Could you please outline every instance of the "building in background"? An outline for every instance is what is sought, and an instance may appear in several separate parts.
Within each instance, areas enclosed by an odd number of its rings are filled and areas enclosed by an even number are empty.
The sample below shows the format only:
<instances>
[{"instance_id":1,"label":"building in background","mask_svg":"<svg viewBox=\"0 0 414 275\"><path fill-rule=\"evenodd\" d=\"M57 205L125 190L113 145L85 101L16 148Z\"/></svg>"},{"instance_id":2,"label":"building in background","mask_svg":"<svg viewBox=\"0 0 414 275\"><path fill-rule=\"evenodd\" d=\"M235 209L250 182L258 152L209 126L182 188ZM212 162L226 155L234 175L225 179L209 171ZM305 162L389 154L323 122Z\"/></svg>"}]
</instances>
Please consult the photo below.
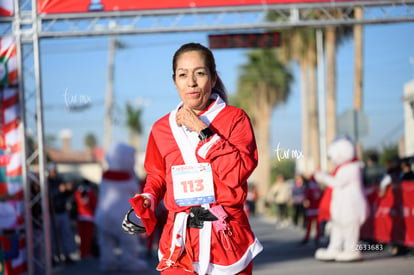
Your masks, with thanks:
<instances>
[{"instance_id":1,"label":"building in background","mask_svg":"<svg viewBox=\"0 0 414 275\"><path fill-rule=\"evenodd\" d=\"M71 147L71 143L72 133L69 129L61 130L60 136L62 140L62 148L54 148L46 145L46 153L48 160L57 164L58 172L66 179L70 181L80 181L85 178L92 182L96 183L100 182L103 169L104 157L103 149L96 146L93 150L73 151Z\"/></svg>"}]
</instances>

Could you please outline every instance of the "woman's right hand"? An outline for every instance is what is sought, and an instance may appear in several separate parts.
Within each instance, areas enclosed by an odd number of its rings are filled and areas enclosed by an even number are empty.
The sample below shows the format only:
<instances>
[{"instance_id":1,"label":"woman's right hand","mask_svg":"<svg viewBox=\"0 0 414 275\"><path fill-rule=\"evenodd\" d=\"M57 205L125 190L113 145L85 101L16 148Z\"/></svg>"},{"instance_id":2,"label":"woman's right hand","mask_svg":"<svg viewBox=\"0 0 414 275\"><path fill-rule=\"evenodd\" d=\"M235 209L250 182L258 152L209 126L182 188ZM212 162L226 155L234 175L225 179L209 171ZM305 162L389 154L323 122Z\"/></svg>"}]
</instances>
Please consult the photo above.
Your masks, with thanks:
<instances>
[{"instance_id":1,"label":"woman's right hand","mask_svg":"<svg viewBox=\"0 0 414 275\"><path fill-rule=\"evenodd\" d=\"M151 195L144 193L143 194L139 193L140 194L136 194L134 197L142 196L143 200L142 206L144 207L142 208L151 208L153 199L151 199ZM151 210L155 211L154 209Z\"/></svg>"},{"instance_id":2,"label":"woman's right hand","mask_svg":"<svg viewBox=\"0 0 414 275\"><path fill-rule=\"evenodd\" d=\"M194 131L198 134L204 129L208 127L191 108L187 106L184 106L178 110L176 114L176 122L178 126L185 126L192 131Z\"/></svg>"},{"instance_id":3,"label":"woman's right hand","mask_svg":"<svg viewBox=\"0 0 414 275\"><path fill-rule=\"evenodd\" d=\"M151 200L148 198L144 196L143 205L144 208L148 208L151 207Z\"/></svg>"}]
</instances>

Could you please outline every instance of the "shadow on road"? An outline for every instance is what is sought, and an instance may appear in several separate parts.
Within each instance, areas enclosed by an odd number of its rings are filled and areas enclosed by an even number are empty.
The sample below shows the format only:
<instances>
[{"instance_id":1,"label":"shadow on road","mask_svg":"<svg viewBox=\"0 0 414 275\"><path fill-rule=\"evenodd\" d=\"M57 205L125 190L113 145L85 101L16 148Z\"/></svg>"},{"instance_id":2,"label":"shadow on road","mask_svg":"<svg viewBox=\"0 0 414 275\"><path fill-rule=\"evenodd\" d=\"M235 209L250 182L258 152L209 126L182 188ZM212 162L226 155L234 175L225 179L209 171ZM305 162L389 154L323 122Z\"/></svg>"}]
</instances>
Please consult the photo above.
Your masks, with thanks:
<instances>
[{"instance_id":1,"label":"shadow on road","mask_svg":"<svg viewBox=\"0 0 414 275\"><path fill-rule=\"evenodd\" d=\"M277 228L276 223L269 218L261 216L251 218L251 222L253 230L265 249L261 252L254 261L254 265L257 266L264 264L282 262L294 261L307 258L313 258L316 247L311 240L308 244L301 246L300 243L304 235L304 231L291 225L284 228Z\"/></svg>"},{"instance_id":2,"label":"shadow on road","mask_svg":"<svg viewBox=\"0 0 414 275\"><path fill-rule=\"evenodd\" d=\"M277 274L290 275L326 274L345 275L361 275L370 274L383 275L396 274L400 275L411 274L414 267L413 257L391 257L389 248L385 246L383 251L377 252L363 253L364 257L363 261L356 263L328 263L320 262L314 259L315 245L311 242L304 246L299 245L304 235L303 230L290 226L283 228L277 228L274 221L270 218L257 216L251 218L252 229L264 247L264 250L254 259L254 275L273 275ZM100 275L98 258L94 258L80 261L73 265L66 266L55 270L54 274L63 275L70 275L75 274L84 275ZM140 275L151 275L160 274L155 270L158 260L154 257L147 260L150 266L149 270L140 273ZM115 275L127 275L128 273L120 272L115 273L109 273Z\"/></svg>"}]
</instances>

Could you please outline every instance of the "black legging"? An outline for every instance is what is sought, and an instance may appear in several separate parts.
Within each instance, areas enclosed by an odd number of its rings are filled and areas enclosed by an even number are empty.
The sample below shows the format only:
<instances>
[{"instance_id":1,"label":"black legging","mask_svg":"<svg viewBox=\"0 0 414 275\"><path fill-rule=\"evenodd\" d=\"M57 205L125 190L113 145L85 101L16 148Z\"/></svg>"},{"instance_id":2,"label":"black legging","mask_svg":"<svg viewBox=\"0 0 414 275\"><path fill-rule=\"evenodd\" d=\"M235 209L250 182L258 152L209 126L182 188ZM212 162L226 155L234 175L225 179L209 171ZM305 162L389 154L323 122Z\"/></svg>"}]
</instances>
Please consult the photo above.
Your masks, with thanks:
<instances>
[{"instance_id":1,"label":"black legging","mask_svg":"<svg viewBox=\"0 0 414 275\"><path fill-rule=\"evenodd\" d=\"M277 205L279 216L280 219L282 220L286 220L288 216L287 205L286 203L278 203Z\"/></svg>"},{"instance_id":2,"label":"black legging","mask_svg":"<svg viewBox=\"0 0 414 275\"><path fill-rule=\"evenodd\" d=\"M304 204L294 204L293 222L295 226L297 226L299 222L299 219L302 219L302 227L304 228L306 227L305 220L305 209L303 205Z\"/></svg>"}]
</instances>

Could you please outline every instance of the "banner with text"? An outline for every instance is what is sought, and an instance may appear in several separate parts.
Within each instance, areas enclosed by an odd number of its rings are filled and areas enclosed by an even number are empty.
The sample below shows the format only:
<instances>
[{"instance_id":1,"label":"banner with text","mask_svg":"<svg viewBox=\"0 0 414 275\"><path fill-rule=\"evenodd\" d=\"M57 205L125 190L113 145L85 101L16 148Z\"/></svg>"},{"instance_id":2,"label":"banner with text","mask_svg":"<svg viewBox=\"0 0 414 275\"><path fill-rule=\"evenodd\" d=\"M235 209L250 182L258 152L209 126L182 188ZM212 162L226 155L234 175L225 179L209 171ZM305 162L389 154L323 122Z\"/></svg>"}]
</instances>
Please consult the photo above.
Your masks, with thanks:
<instances>
[{"instance_id":1,"label":"banner with text","mask_svg":"<svg viewBox=\"0 0 414 275\"><path fill-rule=\"evenodd\" d=\"M68 0L64 1L58 0L38 0L38 12L43 14L64 13L92 12L95 11L115 11L136 10L159 9L188 8L213 7L222 6L258 5L283 4L323 3L324 2L360 2L357 0L267 0L263 1L253 0L193 0L189 1L179 0L147 1L110 0Z\"/></svg>"}]
</instances>

